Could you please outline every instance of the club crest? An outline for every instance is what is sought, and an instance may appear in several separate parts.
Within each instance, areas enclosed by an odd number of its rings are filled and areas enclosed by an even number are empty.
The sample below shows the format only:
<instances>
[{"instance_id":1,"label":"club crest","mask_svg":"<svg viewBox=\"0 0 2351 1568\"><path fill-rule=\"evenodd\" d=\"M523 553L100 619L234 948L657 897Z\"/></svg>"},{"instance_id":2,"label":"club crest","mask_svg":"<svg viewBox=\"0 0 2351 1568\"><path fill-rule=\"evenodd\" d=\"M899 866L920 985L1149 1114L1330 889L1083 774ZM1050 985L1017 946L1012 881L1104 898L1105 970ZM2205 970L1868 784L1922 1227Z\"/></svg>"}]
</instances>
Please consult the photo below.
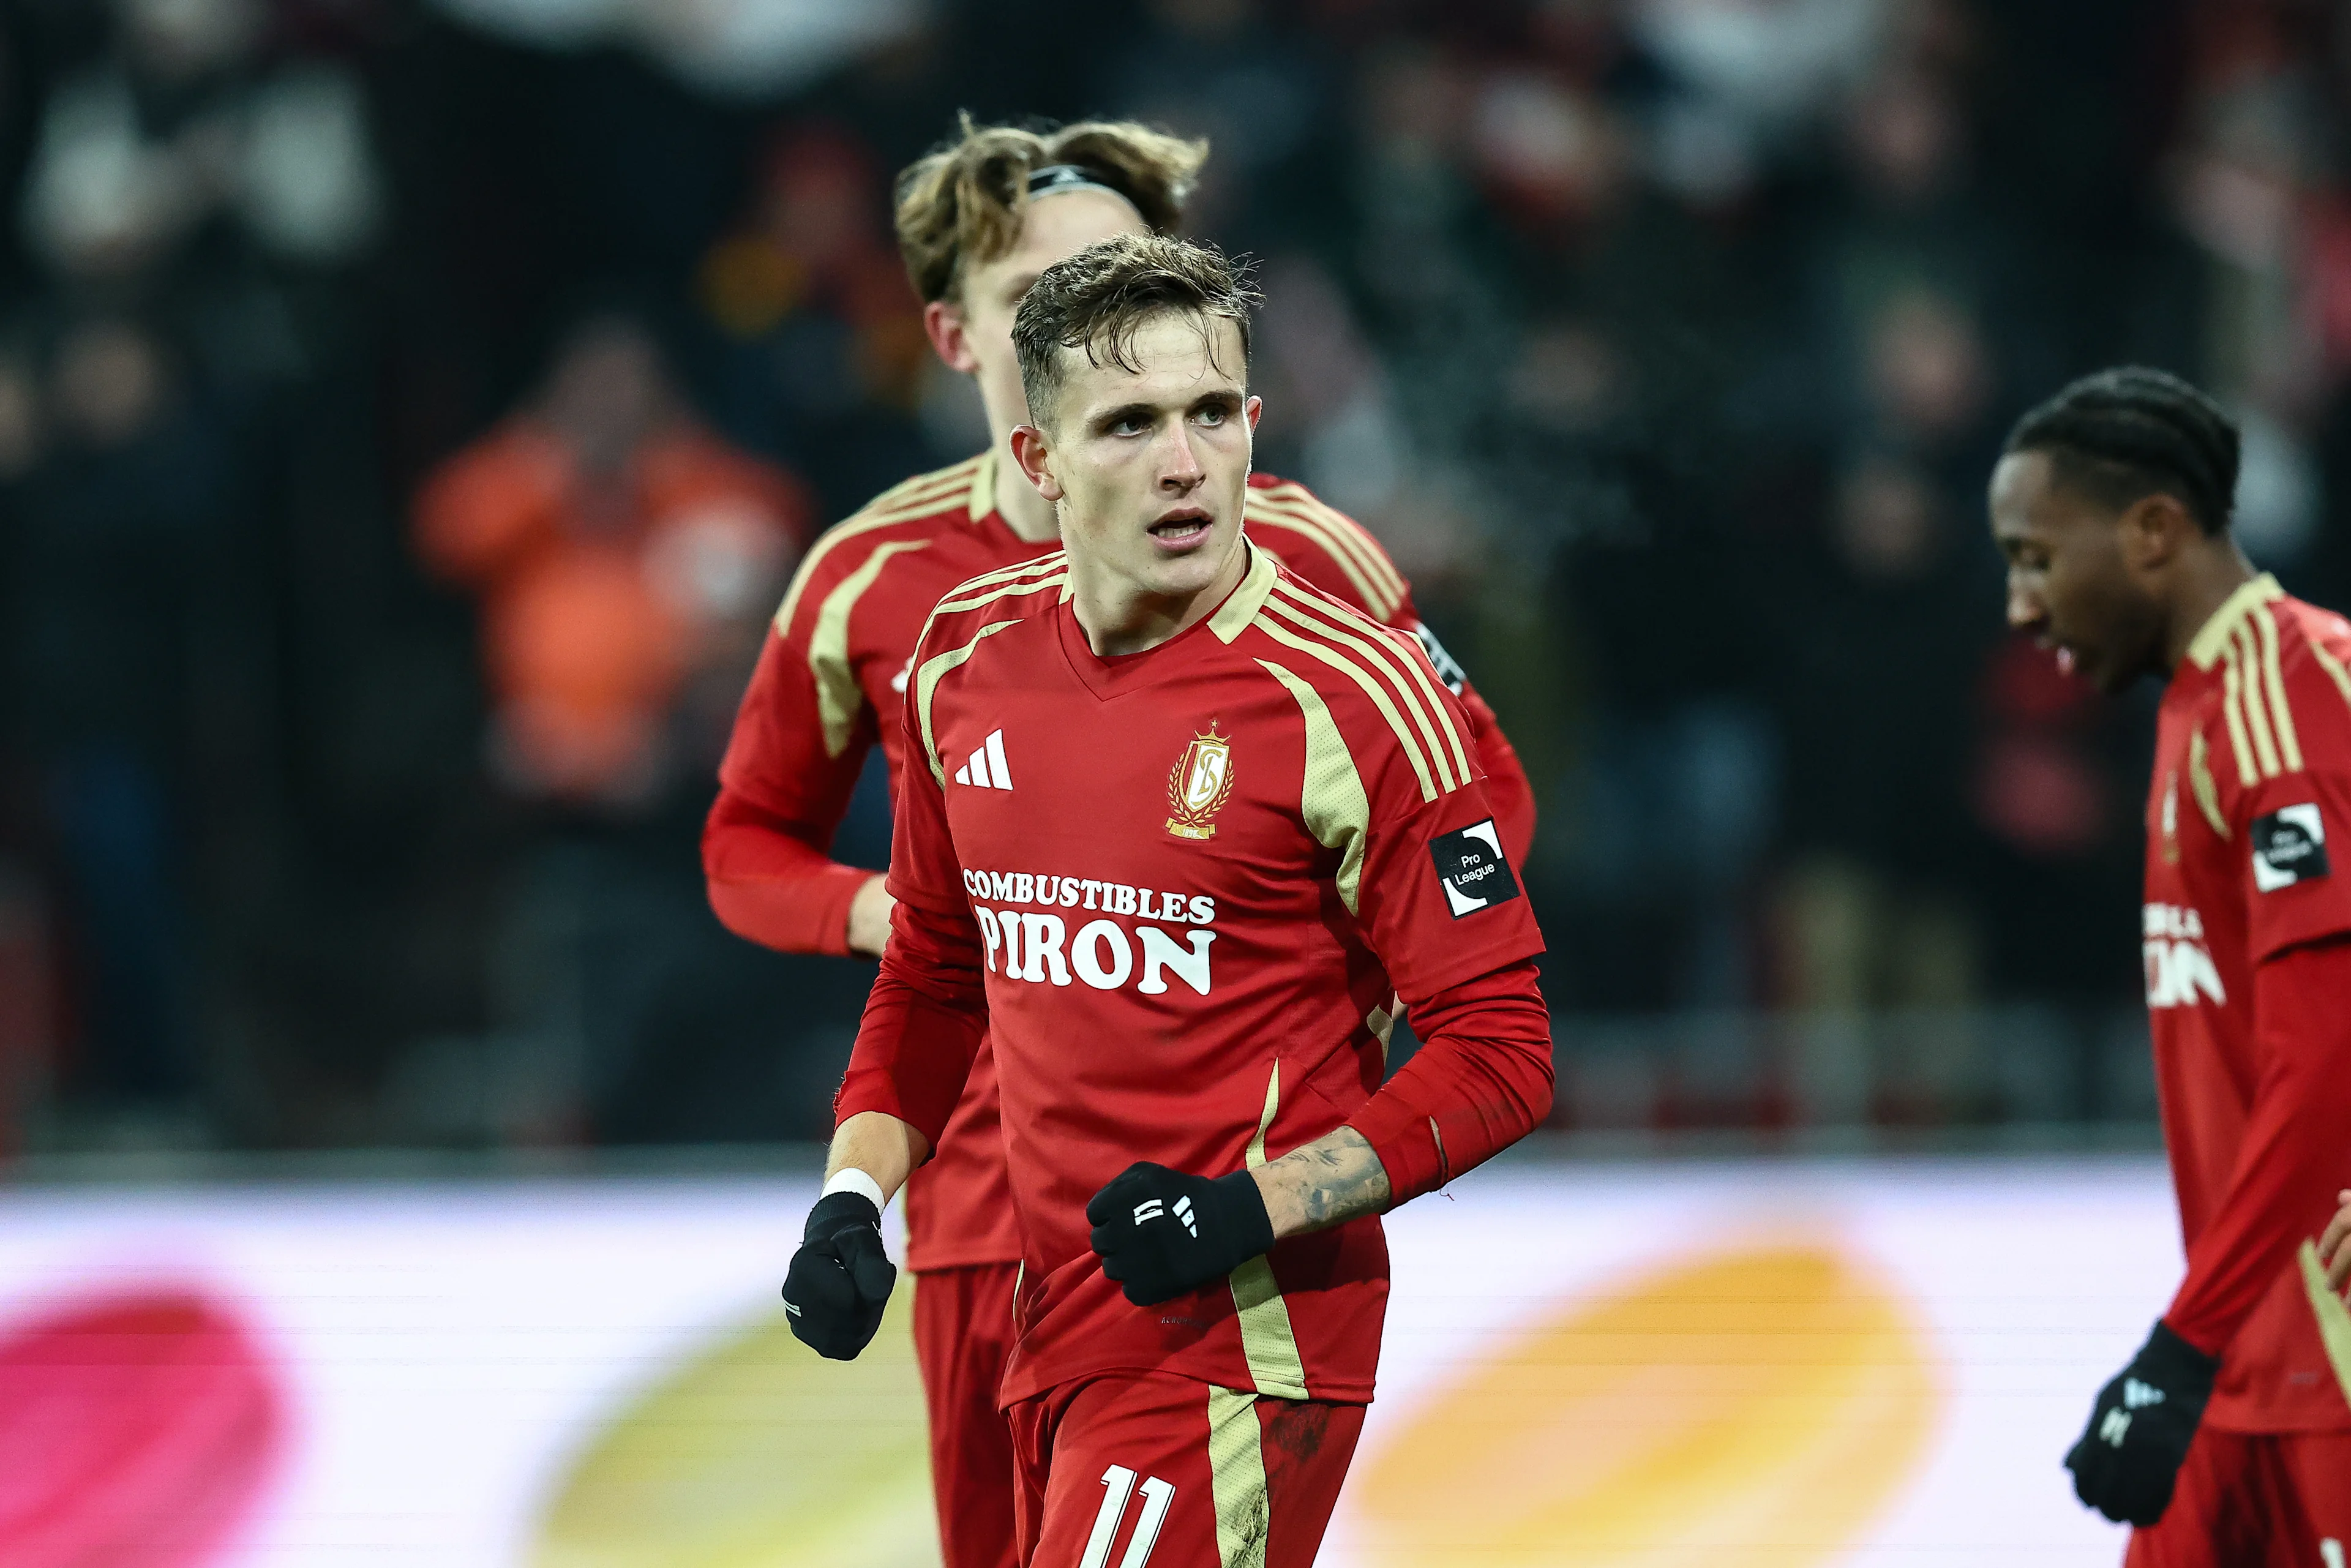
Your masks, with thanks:
<instances>
[{"instance_id":1,"label":"club crest","mask_svg":"<svg viewBox=\"0 0 2351 1568\"><path fill-rule=\"evenodd\" d=\"M1168 832L1176 837L1203 841L1212 838L1217 831L1213 819L1229 796L1233 782L1230 740L1219 734L1213 721L1210 733L1195 735L1168 777L1168 797L1172 813L1165 824Z\"/></svg>"}]
</instances>

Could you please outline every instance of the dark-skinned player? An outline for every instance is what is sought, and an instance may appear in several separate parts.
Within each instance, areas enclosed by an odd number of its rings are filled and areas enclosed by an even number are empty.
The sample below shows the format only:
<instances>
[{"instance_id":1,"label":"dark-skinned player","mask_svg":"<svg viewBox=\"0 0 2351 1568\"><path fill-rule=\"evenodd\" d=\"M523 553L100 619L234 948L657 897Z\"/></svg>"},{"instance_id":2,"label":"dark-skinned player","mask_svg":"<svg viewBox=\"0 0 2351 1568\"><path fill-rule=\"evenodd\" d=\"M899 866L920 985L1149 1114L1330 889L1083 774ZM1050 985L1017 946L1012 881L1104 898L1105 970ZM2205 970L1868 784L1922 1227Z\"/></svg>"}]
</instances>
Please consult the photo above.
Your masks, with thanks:
<instances>
[{"instance_id":1,"label":"dark-skinned player","mask_svg":"<svg viewBox=\"0 0 2351 1568\"><path fill-rule=\"evenodd\" d=\"M2351 1182L2351 864L2337 877L2331 858L2351 848L2351 625L2253 570L2229 531L2240 455L2237 427L2213 402L2176 376L2129 367L2081 379L2020 420L1991 481L1991 531L2008 563L2008 618L2103 691L2117 693L2147 675L2165 682L2146 819L2144 965L2157 1076L2188 1261L2186 1277L2135 1358L2099 1392L2086 1428L2065 1459L2083 1501L2136 1527L2126 1561L2136 1568L2338 1563L2351 1531L2351 1413L2328 1364L2294 1252L2328 1222L2335 1195Z\"/></svg>"}]
</instances>

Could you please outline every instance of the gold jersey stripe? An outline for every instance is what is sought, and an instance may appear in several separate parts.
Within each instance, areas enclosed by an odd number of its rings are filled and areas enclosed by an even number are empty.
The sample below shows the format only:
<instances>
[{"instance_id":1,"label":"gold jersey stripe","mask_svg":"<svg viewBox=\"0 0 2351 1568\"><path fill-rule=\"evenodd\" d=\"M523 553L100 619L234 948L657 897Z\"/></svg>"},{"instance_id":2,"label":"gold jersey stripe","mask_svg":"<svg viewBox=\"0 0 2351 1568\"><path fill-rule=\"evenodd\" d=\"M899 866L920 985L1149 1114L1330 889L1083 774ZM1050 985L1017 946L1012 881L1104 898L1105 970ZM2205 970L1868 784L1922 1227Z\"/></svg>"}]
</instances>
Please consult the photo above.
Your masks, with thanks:
<instances>
[{"instance_id":1,"label":"gold jersey stripe","mask_svg":"<svg viewBox=\"0 0 2351 1568\"><path fill-rule=\"evenodd\" d=\"M1302 1362L1287 1307L1267 1256L1259 1255L1234 1270L1229 1278L1245 1357L1258 1391L1304 1399ZM1255 1170L1267 1163L1265 1139L1278 1112L1280 1100L1280 1064L1278 1057L1270 1071L1259 1122L1245 1155L1245 1167Z\"/></svg>"},{"instance_id":2,"label":"gold jersey stripe","mask_svg":"<svg viewBox=\"0 0 2351 1568\"><path fill-rule=\"evenodd\" d=\"M2269 700L2271 720L2283 770L2292 773L2303 771L2304 761L2284 683L2281 672L2278 629L2273 612L2265 605L2256 608L2252 619L2261 643L2262 683Z\"/></svg>"},{"instance_id":3,"label":"gold jersey stripe","mask_svg":"<svg viewBox=\"0 0 2351 1568\"><path fill-rule=\"evenodd\" d=\"M969 659L983 639L1020 622L1017 620L1007 620L986 624L967 643L926 660L917 672L912 685L925 751L935 780L944 788L946 775L937 754L932 711L933 701L937 685L946 674Z\"/></svg>"},{"instance_id":4,"label":"gold jersey stripe","mask_svg":"<svg viewBox=\"0 0 2351 1568\"><path fill-rule=\"evenodd\" d=\"M997 450L992 445L976 462L976 466L971 476L969 496L967 511L968 520L977 524L995 509L995 492L998 464Z\"/></svg>"},{"instance_id":5,"label":"gold jersey stripe","mask_svg":"<svg viewBox=\"0 0 2351 1568\"><path fill-rule=\"evenodd\" d=\"M802 559L773 622L779 634L788 635L801 598L820 565L841 546L860 536L903 520L895 517L866 518L860 517L843 522L820 538Z\"/></svg>"},{"instance_id":6,"label":"gold jersey stripe","mask_svg":"<svg viewBox=\"0 0 2351 1568\"><path fill-rule=\"evenodd\" d=\"M1271 1125L1278 1113L1280 1102L1280 1060L1278 1055L1270 1068L1259 1121L1256 1130L1245 1152L1245 1167L1251 1170L1259 1168L1267 1163L1266 1140Z\"/></svg>"},{"instance_id":7,"label":"gold jersey stripe","mask_svg":"<svg viewBox=\"0 0 2351 1568\"><path fill-rule=\"evenodd\" d=\"M1008 583L1044 572L1064 570L1066 567L1066 552L1056 551L982 573L947 590L946 598L960 597L998 584Z\"/></svg>"},{"instance_id":8,"label":"gold jersey stripe","mask_svg":"<svg viewBox=\"0 0 2351 1568\"><path fill-rule=\"evenodd\" d=\"M2188 658L2199 668L2209 670L2220 659L2231 636L2252 610L2285 595L2273 575L2264 573L2240 586L2196 632L2188 648Z\"/></svg>"},{"instance_id":9,"label":"gold jersey stripe","mask_svg":"<svg viewBox=\"0 0 2351 1568\"><path fill-rule=\"evenodd\" d=\"M1449 793L1468 780L1456 779L1438 735L1426 709L1412 691L1408 677L1398 673L1373 643L1311 613L1279 588L1268 609L1304 632L1327 639L1353 651L1392 688L1404 711L1409 714L1434 763L1441 793Z\"/></svg>"},{"instance_id":10,"label":"gold jersey stripe","mask_svg":"<svg viewBox=\"0 0 2351 1568\"><path fill-rule=\"evenodd\" d=\"M1395 708L1384 686L1351 658L1322 643L1301 636L1280 624L1271 615L1261 615L1255 623L1257 628L1278 642L1305 653L1352 679L1372 701L1388 723L1419 783L1425 802L1436 800L1440 793L1417 741Z\"/></svg>"},{"instance_id":11,"label":"gold jersey stripe","mask_svg":"<svg viewBox=\"0 0 2351 1568\"><path fill-rule=\"evenodd\" d=\"M2189 752L2188 768L2191 793L2201 811L2219 837L2224 840L2231 838L2231 834L2220 807L2217 786L2210 768L2208 747L2200 728L2191 732Z\"/></svg>"},{"instance_id":12,"label":"gold jersey stripe","mask_svg":"<svg viewBox=\"0 0 2351 1568\"><path fill-rule=\"evenodd\" d=\"M2298 1261L2325 1354L2347 1400L2351 1398L2351 1312L2329 1285L2319 1260L2314 1241L2305 1238L2299 1249Z\"/></svg>"},{"instance_id":13,"label":"gold jersey stripe","mask_svg":"<svg viewBox=\"0 0 2351 1568\"><path fill-rule=\"evenodd\" d=\"M1313 510L1308 502L1287 502L1268 498L1265 492L1251 492L1256 500L1254 518L1268 527L1290 528L1319 545L1335 559L1372 612L1383 621L1394 616L1405 592L1405 584L1375 541L1357 525L1335 513ZM1245 508L1245 518L1253 515Z\"/></svg>"},{"instance_id":14,"label":"gold jersey stripe","mask_svg":"<svg viewBox=\"0 0 2351 1568\"><path fill-rule=\"evenodd\" d=\"M2351 706L2351 674L2315 638L2306 639L2306 644L2316 662L2334 682L2347 706Z\"/></svg>"},{"instance_id":15,"label":"gold jersey stripe","mask_svg":"<svg viewBox=\"0 0 2351 1568\"><path fill-rule=\"evenodd\" d=\"M1362 527L1301 490L1251 491L1261 515L1279 526L1286 523L1324 545L1361 584L1367 599L1374 604L1385 603L1390 612L1405 592L1404 581L1377 543Z\"/></svg>"},{"instance_id":16,"label":"gold jersey stripe","mask_svg":"<svg viewBox=\"0 0 2351 1568\"><path fill-rule=\"evenodd\" d=\"M977 455L948 466L904 480L869 501L862 511L894 510L904 505L943 497L971 481L986 462L986 455Z\"/></svg>"},{"instance_id":17,"label":"gold jersey stripe","mask_svg":"<svg viewBox=\"0 0 2351 1568\"><path fill-rule=\"evenodd\" d=\"M1307 1398L1301 1359L1287 1305L1268 1258L1262 1254L1238 1266L1229 1276L1244 1355L1253 1385L1259 1393L1293 1399Z\"/></svg>"},{"instance_id":18,"label":"gold jersey stripe","mask_svg":"<svg viewBox=\"0 0 2351 1568\"><path fill-rule=\"evenodd\" d=\"M840 546L870 531L924 517L938 508L928 500L906 509L895 502L915 486L943 485L940 494L950 493L964 470L982 460L976 458L956 466L901 483L819 538L802 559L773 622L779 634L787 635L800 598L818 567Z\"/></svg>"},{"instance_id":19,"label":"gold jersey stripe","mask_svg":"<svg viewBox=\"0 0 2351 1568\"><path fill-rule=\"evenodd\" d=\"M853 516L851 521L907 521L934 515L964 499L972 484L978 458L918 481L913 481L873 500Z\"/></svg>"},{"instance_id":20,"label":"gold jersey stripe","mask_svg":"<svg viewBox=\"0 0 2351 1568\"><path fill-rule=\"evenodd\" d=\"M2223 695L2222 708L2233 758L2236 762L2241 785L2250 788L2259 782L2240 706L2239 672L2233 650L2225 653L2223 665Z\"/></svg>"},{"instance_id":21,"label":"gold jersey stripe","mask_svg":"<svg viewBox=\"0 0 2351 1568\"><path fill-rule=\"evenodd\" d=\"M1408 587L1384 549L1364 526L1294 483L1256 492L1270 505L1297 517L1322 525L1385 591L1392 606L1405 597Z\"/></svg>"},{"instance_id":22,"label":"gold jersey stripe","mask_svg":"<svg viewBox=\"0 0 2351 1568\"><path fill-rule=\"evenodd\" d=\"M1460 784L1467 785L1472 778L1468 752L1446 700L1439 695L1436 679L1417 639L1393 628L1381 625L1366 626L1307 593L1284 584L1281 590L1290 604L1311 614L1339 634L1358 632L1386 651L1387 668L1400 667L1419 692L1420 710L1431 714L1445 735ZM1432 737L1432 750L1439 750Z\"/></svg>"},{"instance_id":23,"label":"gold jersey stripe","mask_svg":"<svg viewBox=\"0 0 2351 1568\"><path fill-rule=\"evenodd\" d=\"M1386 1006L1373 1009L1366 1016L1366 1027L1375 1039L1381 1050L1383 1071L1385 1070L1390 1044L1396 1018L1402 1011L1400 998L1392 995Z\"/></svg>"},{"instance_id":24,"label":"gold jersey stripe","mask_svg":"<svg viewBox=\"0 0 2351 1568\"><path fill-rule=\"evenodd\" d=\"M1305 762L1301 802L1302 821L1317 842L1342 854L1335 880L1337 891L1351 915L1358 911L1361 874L1371 815L1368 797L1343 735L1321 695L1311 685L1280 664L1261 659L1257 662L1289 691L1301 708L1304 727Z\"/></svg>"},{"instance_id":25,"label":"gold jersey stripe","mask_svg":"<svg viewBox=\"0 0 2351 1568\"><path fill-rule=\"evenodd\" d=\"M1247 541L1243 547L1250 551L1250 564L1241 583L1210 618L1211 633L1228 645L1257 618L1280 576L1278 559L1269 549Z\"/></svg>"},{"instance_id":26,"label":"gold jersey stripe","mask_svg":"<svg viewBox=\"0 0 2351 1568\"><path fill-rule=\"evenodd\" d=\"M862 520L898 523L918 520L935 516L963 501L967 493L965 486L960 484L936 493L905 502L883 511L870 511L861 515Z\"/></svg>"},{"instance_id":27,"label":"gold jersey stripe","mask_svg":"<svg viewBox=\"0 0 2351 1568\"><path fill-rule=\"evenodd\" d=\"M849 623L853 608L895 555L926 548L929 540L893 540L878 546L860 567L835 587L821 602L809 636L809 664L813 677L827 757L839 758L847 747L865 696L848 658Z\"/></svg>"},{"instance_id":28,"label":"gold jersey stripe","mask_svg":"<svg viewBox=\"0 0 2351 1568\"><path fill-rule=\"evenodd\" d=\"M1468 760L1450 719L1429 683L1420 682L1416 691L1414 663L1384 632L1356 623L1353 627L1318 603L1285 584L1277 587L1276 611L1304 630L1333 639L1356 651L1394 686L1405 709L1409 711L1436 763L1443 791L1448 793L1470 781ZM1452 747L1449 763L1446 743Z\"/></svg>"},{"instance_id":29,"label":"gold jersey stripe","mask_svg":"<svg viewBox=\"0 0 2351 1568\"><path fill-rule=\"evenodd\" d=\"M1371 580L1335 543L1299 519L1285 516L1262 504L1244 511L1245 524L1268 529L1291 528L1320 545L1337 563L1360 598L1376 609L1384 605L1384 599Z\"/></svg>"},{"instance_id":30,"label":"gold jersey stripe","mask_svg":"<svg viewBox=\"0 0 2351 1568\"><path fill-rule=\"evenodd\" d=\"M1067 582L1067 572L1056 571L1034 580L996 584L973 594L942 601L935 608L934 614L950 613L981 607L1000 600L1064 587Z\"/></svg>"},{"instance_id":31,"label":"gold jersey stripe","mask_svg":"<svg viewBox=\"0 0 2351 1568\"><path fill-rule=\"evenodd\" d=\"M2274 779L2281 771L2280 759L2273 735L2262 685L2259 658L2249 627L2241 623L2231 640L2230 668L2237 676L2239 698L2262 777Z\"/></svg>"},{"instance_id":32,"label":"gold jersey stripe","mask_svg":"<svg viewBox=\"0 0 2351 1568\"><path fill-rule=\"evenodd\" d=\"M1263 1456L1262 1435L1256 1409L1258 1396L1210 1385L1207 1392L1208 1449L1219 1568L1265 1568L1270 1521L1270 1492Z\"/></svg>"}]
</instances>

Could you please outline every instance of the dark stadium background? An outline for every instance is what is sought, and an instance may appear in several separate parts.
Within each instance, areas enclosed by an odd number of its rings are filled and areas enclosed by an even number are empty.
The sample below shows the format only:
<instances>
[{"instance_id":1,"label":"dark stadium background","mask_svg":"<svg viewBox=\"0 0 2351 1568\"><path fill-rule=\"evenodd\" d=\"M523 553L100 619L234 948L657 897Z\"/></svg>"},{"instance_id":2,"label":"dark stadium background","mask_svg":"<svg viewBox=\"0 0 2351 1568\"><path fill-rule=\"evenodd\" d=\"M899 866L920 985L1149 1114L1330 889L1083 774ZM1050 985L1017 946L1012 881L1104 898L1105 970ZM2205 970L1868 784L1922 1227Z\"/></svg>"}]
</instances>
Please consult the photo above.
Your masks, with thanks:
<instances>
[{"instance_id":1,"label":"dark stadium background","mask_svg":"<svg viewBox=\"0 0 2351 1568\"><path fill-rule=\"evenodd\" d=\"M2240 528L2254 558L2320 603L2350 604L2351 14L2328 4L1980 0L1221 0L777 6L769 34L710 37L730 7L371 0L10 0L0 16L0 1151L33 1159L128 1152L757 1145L820 1137L870 968L762 953L722 932L703 902L695 845L743 659L678 688L649 782L569 800L520 784L493 742L473 597L419 564L412 507L434 468L531 398L581 321L635 322L707 427L793 476L825 519L975 446L974 405L929 360L887 238L887 180L955 118L1139 116L1215 141L1194 231L1259 261L1263 467L1306 481L1381 534L1527 759L1543 814L1527 881L1550 939L1563 1130L1760 1143L1833 1138L2145 1140L2153 1105L2138 1008L2137 884L2150 697L2096 703L2006 636L1980 492L2006 423L2067 376L2117 360L2170 366L2223 395L2249 424ZM887 809L870 778L840 852L880 865Z\"/></svg>"}]
</instances>

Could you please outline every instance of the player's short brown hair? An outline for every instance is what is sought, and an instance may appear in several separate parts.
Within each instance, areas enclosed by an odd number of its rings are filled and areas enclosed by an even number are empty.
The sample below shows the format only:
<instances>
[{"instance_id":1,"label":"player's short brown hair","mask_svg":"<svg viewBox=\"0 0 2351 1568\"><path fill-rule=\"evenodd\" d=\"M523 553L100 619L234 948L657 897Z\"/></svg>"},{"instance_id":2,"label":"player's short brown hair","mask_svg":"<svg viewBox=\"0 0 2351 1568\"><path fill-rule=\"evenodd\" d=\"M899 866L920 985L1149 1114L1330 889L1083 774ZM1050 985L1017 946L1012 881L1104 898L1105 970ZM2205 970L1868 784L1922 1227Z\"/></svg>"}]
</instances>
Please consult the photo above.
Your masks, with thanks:
<instances>
[{"instance_id":1,"label":"player's short brown hair","mask_svg":"<svg viewBox=\"0 0 2351 1568\"><path fill-rule=\"evenodd\" d=\"M1002 257L1017 245L1029 196L1029 178L1037 170L1067 164L1128 200L1154 233L1169 234L1179 224L1209 147L1205 140L1185 140L1134 122L1089 120L1041 131L1007 125L977 127L967 111L959 117L959 134L906 168L897 183L894 211L895 232L910 280L925 303L957 298L967 268Z\"/></svg>"},{"instance_id":2,"label":"player's short brown hair","mask_svg":"<svg viewBox=\"0 0 2351 1568\"><path fill-rule=\"evenodd\" d=\"M1164 235L1119 235L1095 243L1047 268L1029 290L1016 313L1012 338L1032 419L1050 415L1063 382L1062 350L1081 350L1092 364L1111 363L1131 371L1140 368L1131 357L1133 342L1144 324L1169 313L1196 319L1206 333L1216 319L1231 320L1238 329L1245 383L1250 353L1250 308L1259 300L1244 264L1237 264L1215 247Z\"/></svg>"}]
</instances>

